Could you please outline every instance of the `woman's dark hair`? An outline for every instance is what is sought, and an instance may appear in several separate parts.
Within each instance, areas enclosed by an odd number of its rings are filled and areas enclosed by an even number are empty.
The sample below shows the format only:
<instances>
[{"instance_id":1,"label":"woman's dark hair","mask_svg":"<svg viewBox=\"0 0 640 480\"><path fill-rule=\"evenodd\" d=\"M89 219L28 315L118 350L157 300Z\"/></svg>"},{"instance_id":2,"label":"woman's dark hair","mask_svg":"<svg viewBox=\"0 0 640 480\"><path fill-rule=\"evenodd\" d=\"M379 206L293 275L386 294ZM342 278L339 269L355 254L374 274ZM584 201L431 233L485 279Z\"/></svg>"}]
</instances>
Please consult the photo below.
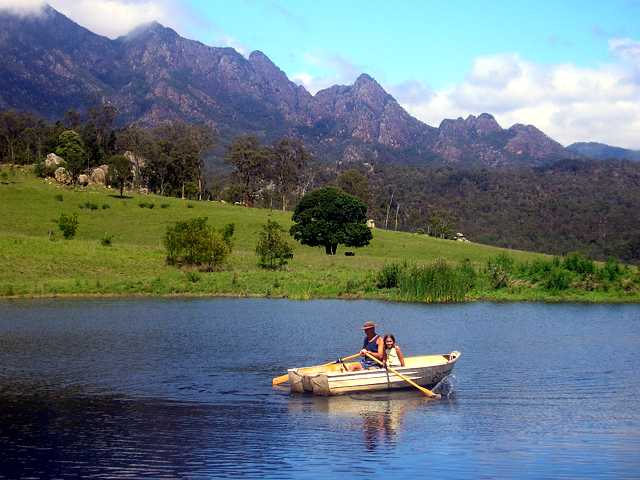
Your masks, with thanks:
<instances>
[{"instance_id":1,"label":"woman's dark hair","mask_svg":"<svg viewBox=\"0 0 640 480\"><path fill-rule=\"evenodd\" d=\"M386 346L386 342L387 338L391 338L395 345L396 341L395 336L392 334L385 334L383 340L383 342Z\"/></svg>"}]
</instances>

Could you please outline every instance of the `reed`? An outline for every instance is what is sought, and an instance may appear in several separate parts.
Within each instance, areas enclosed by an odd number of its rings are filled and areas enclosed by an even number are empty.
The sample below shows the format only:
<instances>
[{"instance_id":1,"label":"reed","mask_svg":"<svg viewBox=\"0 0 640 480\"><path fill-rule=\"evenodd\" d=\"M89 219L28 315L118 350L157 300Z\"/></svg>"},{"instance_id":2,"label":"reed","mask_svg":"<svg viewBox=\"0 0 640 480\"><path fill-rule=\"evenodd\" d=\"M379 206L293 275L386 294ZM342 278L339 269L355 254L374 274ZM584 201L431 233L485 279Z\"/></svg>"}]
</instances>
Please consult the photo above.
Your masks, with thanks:
<instances>
[{"instance_id":1,"label":"reed","mask_svg":"<svg viewBox=\"0 0 640 480\"><path fill-rule=\"evenodd\" d=\"M475 276L475 271L464 263L459 265L453 266L441 259L429 264L423 265L405 264L398 274L398 284L400 296L406 300L412 300L430 303L437 302L463 302L467 293L472 287Z\"/></svg>"}]
</instances>

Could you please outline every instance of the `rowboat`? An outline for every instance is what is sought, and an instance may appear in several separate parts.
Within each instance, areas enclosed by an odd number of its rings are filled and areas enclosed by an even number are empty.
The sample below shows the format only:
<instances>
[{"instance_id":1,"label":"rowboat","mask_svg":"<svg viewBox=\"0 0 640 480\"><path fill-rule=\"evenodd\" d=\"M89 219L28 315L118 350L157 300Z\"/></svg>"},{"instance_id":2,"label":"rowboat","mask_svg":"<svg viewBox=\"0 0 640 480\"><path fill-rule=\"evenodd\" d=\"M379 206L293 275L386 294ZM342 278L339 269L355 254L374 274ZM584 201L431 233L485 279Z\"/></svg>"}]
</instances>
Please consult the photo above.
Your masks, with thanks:
<instances>
[{"instance_id":1,"label":"rowboat","mask_svg":"<svg viewBox=\"0 0 640 480\"><path fill-rule=\"evenodd\" d=\"M407 382L394 373L384 368L378 368L354 371L345 371L350 366L358 362L348 362L319 366L288 369L288 375L290 388L293 393L311 392L316 395L329 396L355 392L365 392L385 390L411 388ZM435 385L451 372L461 353L456 350L448 354L440 354L405 357L405 367L395 367L396 371L421 386L428 388Z\"/></svg>"}]
</instances>

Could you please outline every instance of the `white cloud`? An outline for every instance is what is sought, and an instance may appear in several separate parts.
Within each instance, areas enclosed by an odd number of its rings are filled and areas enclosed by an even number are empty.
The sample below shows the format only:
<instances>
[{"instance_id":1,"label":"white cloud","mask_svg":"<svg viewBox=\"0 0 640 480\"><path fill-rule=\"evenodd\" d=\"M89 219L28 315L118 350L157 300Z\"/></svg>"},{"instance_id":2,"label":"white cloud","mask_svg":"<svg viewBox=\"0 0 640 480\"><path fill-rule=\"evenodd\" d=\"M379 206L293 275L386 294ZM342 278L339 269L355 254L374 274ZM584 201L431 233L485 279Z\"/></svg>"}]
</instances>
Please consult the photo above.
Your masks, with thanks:
<instances>
[{"instance_id":1,"label":"white cloud","mask_svg":"<svg viewBox=\"0 0 640 480\"><path fill-rule=\"evenodd\" d=\"M211 23L199 16L188 6L178 0L47 0L0 0L0 9L8 10L14 13L27 15L41 13L45 4L49 3L52 7L79 24L95 33L113 38L126 34L139 25L155 21L172 28L184 34L194 28L212 28Z\"/></svg>"},{"instance_id":2,"label":"white cloud","mask_svg":"<svg viewBox=\"0 0 640 480\"><path fill-rule=\"evenodd\" d=\"M308 64L314 70L322 72L318 74L312 74L307 71L298 72L291 75L291 80L303 86L311 93L315 95L318 91L329 87L333 85L345 85L352 84L364 69L342 56L337 54L322 52L308 52L303 55L304 62Z\"/></svg>"},{"instance_id":3,"label":"white cloud","mask_svg":"<svg viewBox=\"0 0 640 480\"><path fill-rule=\"evenodd\" d=\"M640 42L627 38L613 38L609 40L609 47L611 52L615 55L625 60L640 63Z\"/></svg>"},{"instance_id":4,"label":"white cloud","mask_svg":"<svg viewBox=\"0 0 640 480\"><path fill-rule=\"evenodd\" d=\"M44 0L0 0L0 10L8 10L15 14L22 15L26 15L37 14L41 12L45 4Z\"/></svg>"},{"instance_id":5,"label":"white cloud","mask_svg":"<svg viewBox=\"0 0 640 480\"><path fill-rule=\"evenodd\" d=\"M215 46L224 47L230 47L234 49L239 53L245 57L247 57L251 52L250 48L244 44L233 37L229 36L224 33L221 33L215 37Z\"/></svg>"},{"instance_id":6,"label":"white cloud","mask_svg":"<svg viewBox=\"0 0 640 480\"><path fill-rule=\"evenodd\" d=\"M515 54L492 55L477 58L466 78L460 83L438 90L424 100L398 98L401 104L413 115L431 125L437 126L443 119L485 112L492 113L504 128L516 123L533 124L553 138L566 145L576 141L597 141L629 148L640 148L640 77L635 73L640 61L640 43L629 39L614 39L608 43L616 61L592 68L585 68L571 64L541 65L526 60Z\"/></svg>"},{"instance_id":7,"label":"white cloud","mask_svg":"<svg viewBox=\"0 0 640 480\"><path fill-rule=\"evenodd\" d=\"M164 25L179 29L181 17L179 3L160 0L138 1L116 0L49 0L52 7L69 17L77 23L94 32L112 38L126 34L140 24L157 21Z\"/></svg>"}]
</instances>

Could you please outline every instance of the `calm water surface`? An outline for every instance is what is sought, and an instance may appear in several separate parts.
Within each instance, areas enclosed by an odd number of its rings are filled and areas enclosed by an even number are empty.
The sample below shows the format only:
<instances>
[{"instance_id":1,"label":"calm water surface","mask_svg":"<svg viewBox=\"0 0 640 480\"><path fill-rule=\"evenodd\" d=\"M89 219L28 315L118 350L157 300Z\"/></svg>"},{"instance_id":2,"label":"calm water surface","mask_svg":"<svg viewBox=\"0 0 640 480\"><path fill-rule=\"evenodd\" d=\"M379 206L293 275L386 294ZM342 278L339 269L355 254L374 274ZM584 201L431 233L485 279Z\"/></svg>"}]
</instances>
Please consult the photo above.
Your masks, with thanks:
<instances>
[{"instance_id":1,"label":"calm water surface","mask_svg":"<svg viewBox=\"0 0 640 480\"><path fill-rule=\"evenodd\" d=\"M419 476L438 478L640 478L640 306L600 306L521 304L479 304L444 306L406 305L364 301L309 301L216 299L178 300L17 301L0 303L0 478L317 478L321 476L351 478L376 475L392 478ZM368 318L381 324L380 332L393 331L406 354L459 351L464 353L443 390L450 392L446 401L428 402L412 391L325 398L297 395L271 387L271 378L285 372L287 367L319 364L357 351L361 341L360 325Z\"/></svg>"}]
</instances>

